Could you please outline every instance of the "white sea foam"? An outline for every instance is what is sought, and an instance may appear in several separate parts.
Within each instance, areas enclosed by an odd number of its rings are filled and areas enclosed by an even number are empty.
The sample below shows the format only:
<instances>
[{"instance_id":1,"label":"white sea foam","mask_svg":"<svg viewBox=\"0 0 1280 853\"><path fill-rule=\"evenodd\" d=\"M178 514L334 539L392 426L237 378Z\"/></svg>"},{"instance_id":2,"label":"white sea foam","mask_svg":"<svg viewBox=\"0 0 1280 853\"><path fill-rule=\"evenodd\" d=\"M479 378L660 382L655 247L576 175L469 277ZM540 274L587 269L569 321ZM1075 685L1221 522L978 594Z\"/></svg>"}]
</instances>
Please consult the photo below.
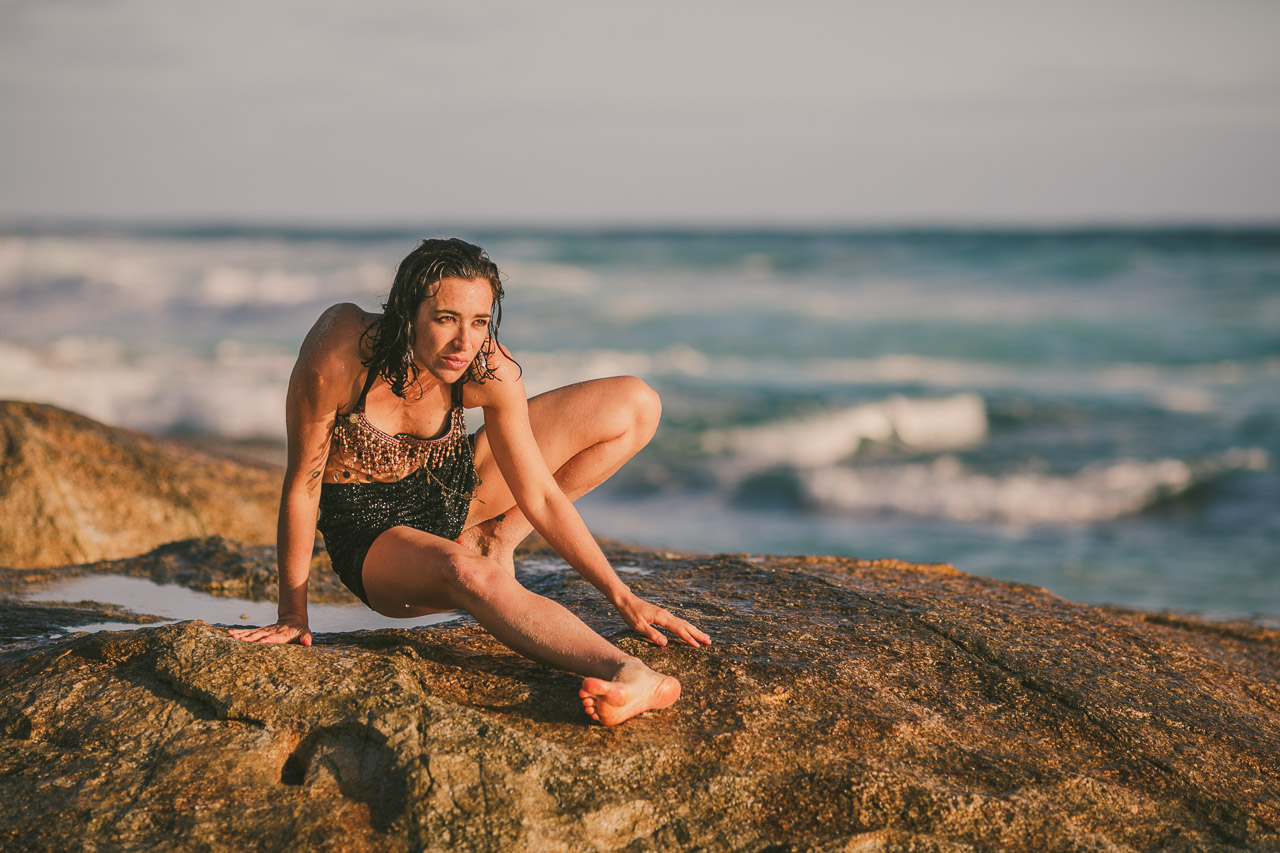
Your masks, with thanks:
<instances>
[{"instance_id":1,"label":"white sea foam","mask_svg":"<svg viewBox=\"0 0 1280 853\"><path fill-rule=\"evenodd\" d=\"M505 277L514 287L541 289L579 295L588 294L595 290L598 282L596 276L587 270L573 265L544 262L518 261L509 261L501 264Z\"/></svg>"},{"instance_id":2,"label":"white sea foam","mask_svg":"<svg viewBox=\"0 0 1280 853\"><path fill-rule=\"evenodd\" d=\"M229 438L284 438L283 404L294 356L285 353L249 350L235 342L222 342L217 359L202 359L180 352L159 353L143 359L126 358L118 342L68 338L39 351L0 341L0 398L50 403L114 425L153 432L192 429Z\"/></svg>"},{"instance_id":3,"label":"white sea foam","mask_svg":"<svg viewBox=\"0 0 1280 853\"><path fill-rule=\"evenodd\" d=\"M207 270L203 275L199 288L204 304L221 307L244 306L267 304L298 304L311 298L321 289L315 276L287 273L277 270L258 271L245 268L219 265Z\"/></svg>"},{"instance_id":4,"label":"white sea foam","mask_svg":"<svg viewBox=\"0 0 1280 853\"><path fill-rule=\"evenodd\" d=\"M597 349L545 352L515 353L524 370L526 387L531 395L576 382L618 375L633 375L649 378L677 375L704 376L710 369L710 360L700 352L688 346L674 346L655 352Z\"/></svg>"},{"instance_id":5,"label":"white sea foam","mask_svg":"<svg viewBox=\"0 0 1280 853\"><path fill-rule=\"evenodd\" d=\"M865 441L896 441L917 450L934 451L964 448L980 443L987 433L987 417L983 400L975 394L961 394L937 399L915 399L898 396L807 417L736 429L711 431L703 436L703 450L715 454L729 452L754 467L785 465L801 468L816 468L833 464L854 455Z\"/></svg>"},{"instance_id":6,"label":"white sea foam","mask_svg":"<svg viewBox=\"0 0 1280 853\"><path fill-rule=\"evenodd\" d=\"M1224 361L1176 366L1126 363L1084 369L1068 365L1005 364L898 354L867 358L821 358L802 360L769 357L713 356L683 344L656 351L605 349L517 353L526 368L526 379L543 390L576 381L623 373L649 378L669 376L712 376L728 381L749 382L755 385L795 387L798 380L820 385L912 385L940 391L1010 391L1069 396L1140 395L1152 405L1172 411L1198 413L1219 411L1226 395L1238 395L1251 386L1273 383L1280 374L1280 356L1253 361Z\"/></svg>"},{"instance_id":7,"label":"white sea foam","mask_svg":"<svg viewBox=\"0 0 1280 853\"><path fill-rule=\"evenodd\" d=\"M848 512L890 511L969 522L1004 521L1019 523L1086 523L1104 521L1134 514L1231 470L1265 470L1271 464L1265 450L1235 448L1197 461L1162 459L1151 461L1126 460L1092 464L1071 475L1054 475L1030 470L995 476L970 471L956 457L944 456L930 463L869 467L831 466L802 472L801 481L808 497L821 509Z\"/></svg>"},{"instance_id":8,"label":"white sea foam","mask_svg":"<svg viewBox=\"0 0 1280 853\"><path fill-rule=\"evenodd\" d=\"M304 249L268 240L230 240L211 245L197 241L112 238L9 237L0 244L0 295L21 290L24 295L48 293L47 299L59 300L54 284L76 283L77 293L88 289L139 305L162 305L176 301L219 307L261 304L296 304L315 299L347 299L387 292L395 269L362 250L311 243Z\"/></svg>"},{"instance_id":9,"label":"white sea foam","mask_svg":"<svg viewBox=\"0 0 1280 853\"><path fill-rule=\"evenodd\" d=\"M1173 367L1124 363L1091 370L1009 365L897 355L866 359L815 359L806 361L709 355L692 347L677 344L654 352L608 348L516 353L525 369L526 386L532 395L581 380L627 374L652 379L679 377L744 382L756 387L795 387L799 377L809 384L913 385L938 391L964 391L945 413L920 404L879 402L817 417L816 423L795 426L806 433L802 465L822 465L855 452L860 442L893 436L907 444L944 450L983 439L986 414L979 414L977 392L1023 390L1059 395L1136 394L1170 411L1198 413L1221 410L1225 398L1248 410L1274 397L1274 382L1280 374L1280 356L1251 362L1227 361ZM135 342L84 335L64 335L37 349L0 341L0 396L54 402L111 422L143 429L167 429L179 424L238 436L279 434L277 415L293 357L277 353L211 363L190 352L138 352ZM231 298L230 293L258 292L259 303L300 298L312 287L338 287L313 276L283 277L257 273L197 297L214 301ZM715 433L706 440L713 451L759 445L746 454L792 464L785 453L764 449L794 437L790 427L772 425L762 432ZM371 286L390 270L370 264L348 270L347 285L357 278ZM274 395L268 416L258 414L264 401ZM251 350L229 338L222 346ZM270 366L252 364L265 357Z\"/></svg>"}]
</instances>

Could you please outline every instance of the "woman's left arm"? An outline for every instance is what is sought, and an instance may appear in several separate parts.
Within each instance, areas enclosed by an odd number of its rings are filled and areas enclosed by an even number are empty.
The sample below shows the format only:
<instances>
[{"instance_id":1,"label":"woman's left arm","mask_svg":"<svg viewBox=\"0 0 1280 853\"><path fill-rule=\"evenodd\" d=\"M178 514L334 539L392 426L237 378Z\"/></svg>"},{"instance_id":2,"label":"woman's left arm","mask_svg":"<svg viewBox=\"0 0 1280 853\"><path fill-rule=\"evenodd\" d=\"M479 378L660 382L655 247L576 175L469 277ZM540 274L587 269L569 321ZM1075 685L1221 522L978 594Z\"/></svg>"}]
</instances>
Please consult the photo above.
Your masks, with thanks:
<instances>
[{"instance_id":1,"label":"woman's left arm","mask_svg":"<svg viewBox=\"0 0 1280 853\"><path fill-rule=\"evenodd\" d=\"M561 489L544 461L530 424L527 400L522 382L517 374L485 383L480 394L485 415L485 430L497 464L519 507L534 528L582 577L598 589L617 609L627 624L659 645L666 645L667 639L657 628L665 628L695 647L711 643L709 636L685 620L635 595L617 575L571 502Z\"/></svg>"}]
</instances>

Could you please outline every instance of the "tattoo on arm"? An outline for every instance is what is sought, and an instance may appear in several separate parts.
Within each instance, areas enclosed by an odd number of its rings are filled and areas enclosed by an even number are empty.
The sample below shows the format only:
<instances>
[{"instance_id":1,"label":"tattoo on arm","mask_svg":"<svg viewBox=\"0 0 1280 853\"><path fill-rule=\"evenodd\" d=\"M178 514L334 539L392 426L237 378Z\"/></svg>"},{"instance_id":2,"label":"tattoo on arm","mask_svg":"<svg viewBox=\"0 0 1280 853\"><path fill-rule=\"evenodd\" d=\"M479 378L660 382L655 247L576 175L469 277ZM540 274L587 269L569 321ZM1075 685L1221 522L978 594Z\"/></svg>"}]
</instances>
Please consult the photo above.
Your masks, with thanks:
<instances>
[{"instance_id":1,"label":"tattoo on arm","mask_svg":"<svg viewBox=\"0 0 1280 853\"><path fill-rule=\"evenodd\" d=\"M322 471L316 470L318 471L314 471L311 475L311 479L315 479L321 476L322 475Z\"/></svg>"}]
</instances>

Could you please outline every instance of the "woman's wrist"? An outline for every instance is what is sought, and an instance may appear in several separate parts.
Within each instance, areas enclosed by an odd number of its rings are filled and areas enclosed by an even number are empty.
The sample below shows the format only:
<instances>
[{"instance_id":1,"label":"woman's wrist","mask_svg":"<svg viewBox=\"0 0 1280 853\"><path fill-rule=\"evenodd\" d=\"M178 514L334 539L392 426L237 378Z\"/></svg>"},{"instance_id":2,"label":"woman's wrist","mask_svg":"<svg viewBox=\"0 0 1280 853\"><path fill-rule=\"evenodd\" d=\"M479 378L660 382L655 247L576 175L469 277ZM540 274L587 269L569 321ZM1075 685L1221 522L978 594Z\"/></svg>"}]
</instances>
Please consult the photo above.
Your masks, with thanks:
<instances>
[{"instance_id":1,"label":"woman's wrist","mask_svg":"<svg viewBox=\"0 0 1280 853\"><path fill-rule=\"evenodd\" d=\"M626 584L620 583L617 586L605 592L606 598L617 608L630 601L634 600L636 597Z\"/></svg>"}]
</instances>

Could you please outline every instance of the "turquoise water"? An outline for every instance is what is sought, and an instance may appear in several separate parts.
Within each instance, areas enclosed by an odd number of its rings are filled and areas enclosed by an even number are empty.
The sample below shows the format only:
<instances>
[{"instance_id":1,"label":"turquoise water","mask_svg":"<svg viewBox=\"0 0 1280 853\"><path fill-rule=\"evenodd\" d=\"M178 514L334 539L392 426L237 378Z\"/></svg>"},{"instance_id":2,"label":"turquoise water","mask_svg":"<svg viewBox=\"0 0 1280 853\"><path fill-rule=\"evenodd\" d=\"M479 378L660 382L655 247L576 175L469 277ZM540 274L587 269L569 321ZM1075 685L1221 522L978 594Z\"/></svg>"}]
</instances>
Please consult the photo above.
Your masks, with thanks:
<instances>
[{"instance_id":1,"label":"turquoise water","mask_svg":"<svg viewBox=\"0 0 1280 853\"><path fill-rule=\"evenodd\" d=\"M1236 614L1280 613L1280 230L1182 230L775 232L462 232L488 248L508 277L502 336L521 361L532 393L591 376L630 373L645 377L664 397L664 424L652 446L580 506L596 532L657 546L714 551L837 554L953 563L966 571L1041 585L1072 599ZM51 401L124 426L166 432L280 440L284 385L300 339L324 306L345 300L374 310L417 232L218 229L52 232L28 227L0 236L0 395Z\"/></svg>"}]
</instances>

